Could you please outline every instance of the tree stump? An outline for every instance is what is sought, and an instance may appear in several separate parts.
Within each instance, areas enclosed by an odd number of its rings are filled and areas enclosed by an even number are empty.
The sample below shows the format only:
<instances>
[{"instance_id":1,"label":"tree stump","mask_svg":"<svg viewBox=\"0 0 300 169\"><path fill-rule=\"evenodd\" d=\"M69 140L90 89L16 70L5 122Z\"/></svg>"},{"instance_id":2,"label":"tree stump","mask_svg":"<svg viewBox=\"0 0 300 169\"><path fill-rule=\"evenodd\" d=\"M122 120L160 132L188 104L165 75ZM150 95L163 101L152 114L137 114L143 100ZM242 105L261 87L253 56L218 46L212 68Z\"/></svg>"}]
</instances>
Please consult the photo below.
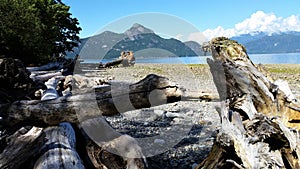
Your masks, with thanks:
<instances>
[{"instance_id":1,"label":"tree stump","mask_svg":"<svg viewBox=\"0 0 300 169\"><path fill-rule=\"evenodd\" d=\"M197 168L269 168L300 168L299 136L297 134L300 127L300 107L286 84L279 81L275 81L261 68L253 64L249 58L244 47L235 41L222 37L211 40L208 44L211 50L212 54L214 60L208 59L208 63L223 106L217 109L221 118L222 128L219 132L209 155Z\"/></svg>"}]
</instances>

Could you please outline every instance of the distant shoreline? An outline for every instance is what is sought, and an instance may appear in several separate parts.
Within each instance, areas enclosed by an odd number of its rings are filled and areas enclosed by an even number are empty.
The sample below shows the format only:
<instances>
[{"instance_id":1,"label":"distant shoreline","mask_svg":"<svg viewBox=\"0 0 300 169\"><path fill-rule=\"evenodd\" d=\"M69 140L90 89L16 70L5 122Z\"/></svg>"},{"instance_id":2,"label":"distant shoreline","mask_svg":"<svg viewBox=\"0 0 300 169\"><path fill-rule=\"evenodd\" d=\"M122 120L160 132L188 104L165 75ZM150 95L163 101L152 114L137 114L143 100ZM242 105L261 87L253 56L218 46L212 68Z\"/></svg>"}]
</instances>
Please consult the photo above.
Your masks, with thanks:
<instances>
[{"instance_id":1,"label":"distant shoreline","mask_svg":"<svg viewBox=\"0 0 300 169\"><path fill-rule=\"evenodd\" d=\"M277 53L275 54L249 54L250 59L256 64L260 64L258 63L265 64L300 64L300 53ZM159 58L155 57L151 58L142 58L136 57L136 63L151 63L156 64L160 63L165 64L203 64L207 63L207 58L211 58L211 56L190 56L188 57L169 57ZM100 59L80 59L83 60L83 63L100 63L100 62L104 63L112 60Z\"/></svg>"}]
</instances>

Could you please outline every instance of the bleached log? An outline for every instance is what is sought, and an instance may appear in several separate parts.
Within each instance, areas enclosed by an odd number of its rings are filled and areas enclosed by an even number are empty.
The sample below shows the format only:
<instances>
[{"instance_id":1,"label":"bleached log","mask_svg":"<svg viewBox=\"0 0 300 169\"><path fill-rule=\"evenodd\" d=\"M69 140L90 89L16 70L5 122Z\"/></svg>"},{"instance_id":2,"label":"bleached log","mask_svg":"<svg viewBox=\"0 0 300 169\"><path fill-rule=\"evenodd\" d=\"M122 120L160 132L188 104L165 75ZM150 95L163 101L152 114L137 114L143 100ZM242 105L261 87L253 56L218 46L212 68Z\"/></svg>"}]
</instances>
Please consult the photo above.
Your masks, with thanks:
<instances>
[{"instance_id":1,"label":"bleached log","mask_svg":"<svg viewBox=\"0 0 300 169\"><path fill-rule=\"evenodd\" d=\"M59 71L54 73L48 73L39 75L32 73L30 76L30 77L33 81L37 81L38 80L43 81L43 82L48 80L52 78L52 77L61 76L62 76L63 69Z\"/></svg>"},{"instance_id":2,"label":"bleached log","mask_svg":"<svg viewBox=\"0 0 300 169\"><path fill-rule=\"evenodd\" d=\"M51 100L58 98L59 96L56 90L58 82L63 79L64 79L64 76L55 76L46 81L45 84L47 88L47 89L42 92L42 96L41 99L42 101Z\"/></svg>"},{"instance_id":3,"label":"bleached log","mask_svg":"<svg viewBox=\"0 0 300 169\"><path fill-rule=\"evenodd\" d=\"M77 95L69 97L61 97L54 100L40 101L36 100L30 101L16 101L7 108L2 111L2 124L7 126L20 125L34 125L38 126L51 125L56 125L62 122L66 121L74 123L78 123L78 114L84 118L98 117L102 115L115 115L126 111L163 104L180 100L182 92L174 83L169 81L167 78L151 74L142 80L136 83L129 85L118 85L116 84L102 88L95 89L95 92ZM97 109L92 105L98 104Z\"/></svg>"},{"instance_id":4,"label":"bleached log","mask_svg":"<svg viewBox=\"0 0 300 169\"><path fill-rule=\"evenodd\" d=\"M211 49L214 60L208 59L208 63L210 67L214 80L216 86L223 103L223 106L217 109L221 118L222 128L218 134L209 156L196 168L291 168L295 169L300 167L299 135L297 135L298 131L290 128L300 129L300 111L299 106L290 91L287 84L279 81L275 82L261 69L253 64L249 58L244 47L236 42L226 38L222 37L211 40L209 44Z\"/></svg>"},{"instance_id":5,"label":"bleached log","mask_svg":"<svg viewBox=\"0 0 300 169\"><path fill-rule=\"evenodd\" d=\"M77 152L76 151L76 140L75 133L70 123L62 123L58 126L45 128L44 130L46 137L47 141L41 149L41 150L45 152L40 156L36 162L35 161L34 169L43 169L54 168L77 169L81 169L85 168Z\"/></svg>"}]
</instances>

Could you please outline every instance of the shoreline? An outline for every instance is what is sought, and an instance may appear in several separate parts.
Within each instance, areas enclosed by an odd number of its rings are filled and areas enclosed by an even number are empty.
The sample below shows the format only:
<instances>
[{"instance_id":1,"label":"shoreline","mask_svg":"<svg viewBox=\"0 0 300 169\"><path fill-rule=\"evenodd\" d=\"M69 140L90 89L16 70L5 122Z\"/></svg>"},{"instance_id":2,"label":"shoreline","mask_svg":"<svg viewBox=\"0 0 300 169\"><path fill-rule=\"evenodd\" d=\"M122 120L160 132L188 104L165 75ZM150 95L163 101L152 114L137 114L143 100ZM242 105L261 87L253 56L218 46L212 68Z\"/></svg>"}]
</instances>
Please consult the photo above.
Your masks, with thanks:
<instances>
[{"instance_id":1,"label":"shoreline","mask_svg":"<svg viewBox=\"0 0 300 169\"><path fill-rule=\"evenodd\" d=\"M132 67L122 67L116 68L106 69L108 73L112 76L114 76L115 80L129 82L133 83L138 81L147 75L151 73L167 77L168 78L176 83L182 84L183 86L187 86L191 91L210 92L217 92L208 64L137 64ZM270 73L271 77L275 80L281 79L287 81L293 93L300 99L300 64L262 64L263 67ZM194 86L197 85L198 87Z\"/></svg>"},{"instance_id":2,"label":"shoreline","mask_svg":"<svg viewBox=\"0 0 300 169\"><path fill-rule=\"evenodd\" d=\"M133 83L137 82L149 74L155 74L167 77L172 81L186 88L191 92L206 92L210 93L217 94L217 92L208 64L176 64L154 63L137 63L131 67L122 67L103 69L97 69L98 64L81 64L81 68L82 67L86 76L98 76L105 78L108 76L113 77L114 80L118 81L122 81L126 82ZM292 91L296 97L300 99L300 64L261 64L271 75L275 80L281 79L287 81Z\"/></svg>"}]
</instances>

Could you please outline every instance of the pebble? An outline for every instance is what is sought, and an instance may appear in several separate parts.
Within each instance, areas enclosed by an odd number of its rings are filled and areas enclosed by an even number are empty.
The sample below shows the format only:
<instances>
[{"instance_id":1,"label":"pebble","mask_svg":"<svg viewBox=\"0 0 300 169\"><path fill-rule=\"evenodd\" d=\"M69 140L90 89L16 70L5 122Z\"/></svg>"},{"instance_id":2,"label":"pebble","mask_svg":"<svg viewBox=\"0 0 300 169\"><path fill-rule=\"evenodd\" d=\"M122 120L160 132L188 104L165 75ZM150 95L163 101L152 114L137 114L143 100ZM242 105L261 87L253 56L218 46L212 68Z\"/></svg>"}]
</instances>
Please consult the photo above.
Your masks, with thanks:
<instances>
[{"instance_id":1,"label":"pebble","mask_svg":"<svg viewBox=\"0 0 300 169\"><path fill-rule=\"evenodd\" d=\"M173 120L173 124L181 124L181 119L179 118L174 118Z\"/></svg>"},{"instance_id":2,"label":"pebble","mask_svg":"<svg viewBox=\"0 0 300 169\"><path fill-rule=\"evenodd\" d=\"M165 140L161 139L155 139L154 142L156 144L161 144L161 145L165 144Z\"/></svg>"},{"instance_id":3,"label":"pebble","mask_svg":"<svg viewBox=\"0 0 300 169\"><path fill-rule=\"evenodd\" d=\"M154 112L157 116L162 117L164 115L165 111L163 110L154 110Z\"/></svg>"},{"instance_id":4,"label":"pebble","mask_svg":"<svg viewBox=\"0 0 300 169\"><path fill-rule=\"evenodd\" d=\"M167 132L175 131L182 132L182 124L190 124L193 126L184 138L173 147L171 147L165 152L159 155L153 154L154 156L147 157L149 168L159 169L160 168L168 169L179 168L177 169L186 168L190 168L195 163L203 160L209 152L214 140L212 138L213 133L220 124L218 113L214 113L215 109L214 108L216 103L207 103L203 104L199 102L182 101L175 104L168 104L124 113L120 116L108 117L106 118L117 131L123 133L128 134L135 138L142 138L156 136L160 135L162 131ZM165 138L155 137L152 141L153 145L164 147L170 142ZM206 106L207 111L203 111L203 106ZM153 121L152 117L157 117L157 119ZM202 113L199 113L200 108L202 109ZM199 124L202 120L203 124ZM207 124L211 122L211 126ZM179 111L173 111L175 110L181 110Z\"/></svg>"},{"instance_id":5,"label":"pebble","mask_svg":"<svg viewBox=\"0 0 300 169\"><path fill-rule=\"evenodd\" d=\"M177 113L167 112L166 115L166 117L171 118L181 117L183 116L179 113Z\"/></svg>"},{"instance_id":6,"label":"pebble","mask_svg":"<svg viewBox=\"0 0 300 169\"><path fill-rule=\"evenodd\" d=\"M192 165L192 169L196 169L198 165L199 164L195 163Z\"/></svg>"}]
</instances>

